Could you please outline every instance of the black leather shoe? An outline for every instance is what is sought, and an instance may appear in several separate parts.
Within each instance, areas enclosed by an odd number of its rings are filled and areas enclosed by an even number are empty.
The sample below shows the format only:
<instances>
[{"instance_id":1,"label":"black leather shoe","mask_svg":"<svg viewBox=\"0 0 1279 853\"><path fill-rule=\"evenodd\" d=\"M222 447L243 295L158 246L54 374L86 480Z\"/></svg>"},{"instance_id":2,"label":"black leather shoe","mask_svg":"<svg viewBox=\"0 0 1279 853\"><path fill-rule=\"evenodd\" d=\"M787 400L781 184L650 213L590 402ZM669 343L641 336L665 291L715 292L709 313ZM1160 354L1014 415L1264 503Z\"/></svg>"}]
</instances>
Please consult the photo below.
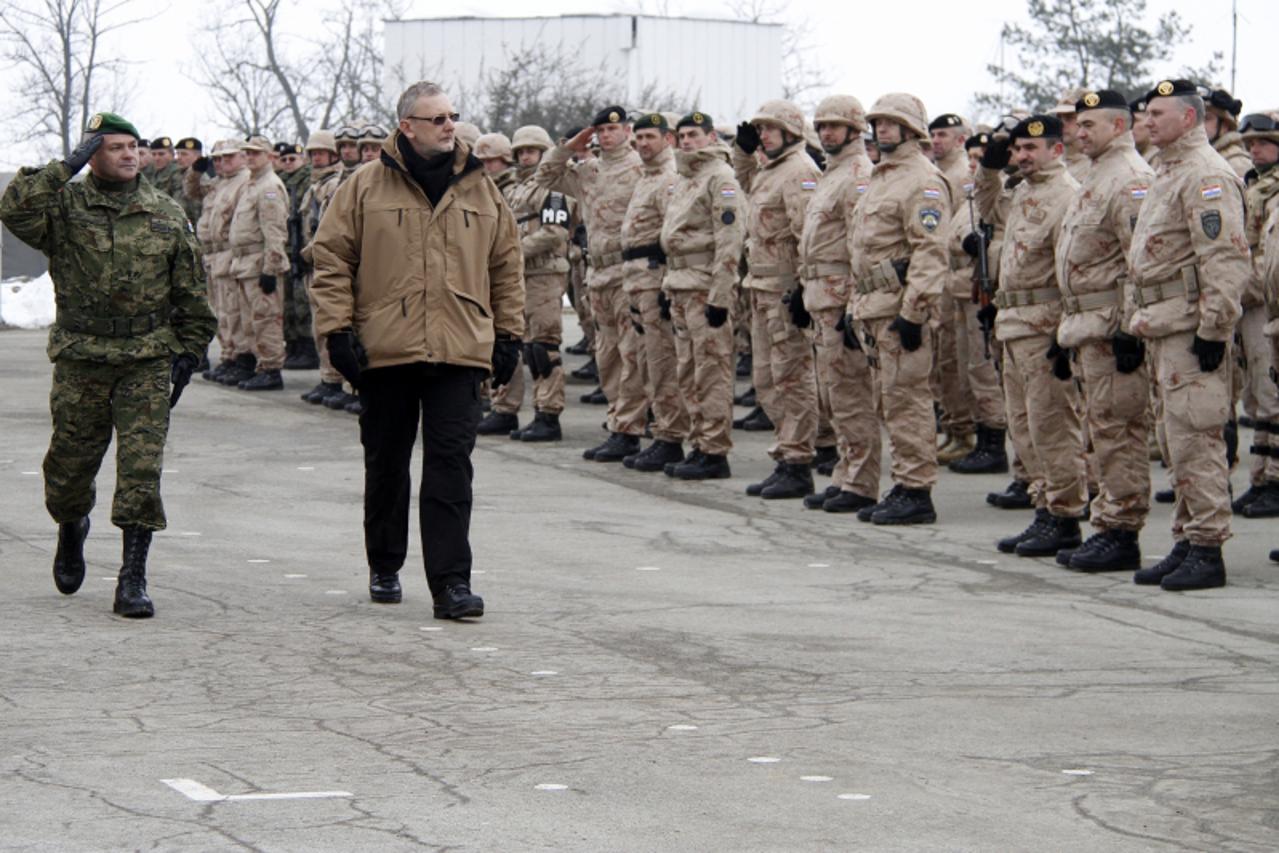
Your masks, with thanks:
<instances>
[{"instance_id":1,"label":"black leather shoe","mask_svg":"<svg viewBox=\"0 0 1279 853\"><path fill-rule=\"evenodd\" d=\"M607 405L608 401L601 387L597 387L594 391L581 395L579 399L581 403L592 405Z\"/></svg>"},{"instance_id":2,"label":"black leather shoe","mask_svg":"<svg viewBox=\"0 0 1279 853\"><path fill-rule=\"evenodd\" d=\"M1018 534L998 540L996 549L1003 553L1014 553L1018 545L1027 539L1040 535L1052 522L1052 518L1048 510L1040 508L1035 511L1035 517L1029 526Z\"/></svg>"},{"instance_id":3,"label":"black leather shoe","mask_svg":"<svg viewBox=\"0 0 1279 853\"><path fill-rule=\"evenodd\" d=\"M482 598L472 592L467 584L460 583L447 586L443 593L434 597L434 618L442 619L478 618L484 615L484 603Z\"/></svg>"},{"instance_id":4,"label":"black leather shoe","mask_svg":"<svg viewBox=\"0 0 1279 853\"><path fill-rule=\"evenodd\" d=\"M356 399L354 395L349 394L342 390L340 390L335 393L325 397L321 402L324 407L332 410L339 411L344 410L347 405L352 401Z\"/></svg>"},{"instance_id":5,"label":"black leather shoe","mask_svg":"<svg viewBox=\"0 0 1279 853\"><path fill-rule=\"evenodd\" d=\"M676 465L673 474L674 478L682 480L695 480L726 479L731 477L731 470L726 455L700 453L694 462L686 462Z\"/></svg>"},{"instance_id":6,"label":"black leather shoe","mask_svg":"<svg viewBox=\"0 0 1279 853\"><path fill-rule=\"evenodd\" d=\"M59 524L58 542L53 565L53 575L56 587L61 594L70 595L76 592L82 584L85 576L86 568L83 552L83 546L90 528L90 521L87 515L76 521Z\"/></svg>"},{"instance_id":7,"label":"black leather shoe","mask_svg":"<svg viewBox=\"0 0 1279 853\"><path fill-rule=\"evenodd\" d=\"M1031 509L1033 505L1029 492L1029 484L1024 481L1013 480L1003 493L988 493L986 498L987 503L1002 509Z\"/></svg>"},{"instance_id":8,"label":"black leather shoe","mask_svg":"<svg viewBox=\"0 0 1279 853\"><path fill-rule=\"evenodd\" d=\"M358 416L362 415L365 410L365 405L360 397L356 394L342 409L350 414Z\"/></svg>"},{"instance_id":9,"label":"black leather shoe","mask_svg":"<svg viewBox=\"0 0 1279 853\"><path fill-rule=\"evenodd\" d=\"M369 589L370 600L376 603L400 603L402 599L402 588L396 571L380 573L370 568Z\"/></svg>"},{"instance_id":10,"label":"black leather shoe","mask_svg":"<svg viewBox=\"0 0 1279 853\"><path fill-rule=\"evenodd\" d=\"M514 413L505 413L493 411L480 420L476 429L477 435L509 435L512 431L519 430L518 416Z\"/></svg>"},{"instance_id":11,"label":"black leather shoe","mask_svg":"<svg viewBox=\"0 0 1279 853\"><path fill-rule=\"evenodd\" d=\"M1137 531L1116 529L1102 531L1092 536L1079 548L1073 551L1069 558L1068 565L1071 569L1082 572L1135 571L1141 569L1141 555Z\"/></svg>"},{"instance_id":12,"label":"black leather shoe","mask_svg":"<svg viewBox=\"0 0 1279 853\"><path fill-rule=\"evenodd\" d=\"M701 458L704 454L699 450L695 448L683 459L678 461L666 463L663 467L663 473L669 477L674 477L676 468L681 464L695 462Z\"/></svg>"},{"instance_id":13,"label":"black leather shoe","mask_svg":"<svg viewBox=\"0 0 1279 853\"><path fill-rule=\"evenodd\" d=\"M767 500L802 498L813 493L814 487L811 468L808 463L786 463L783 470L775 481L762 489L760 497Z\"/></svg>"},{"instance_id":14,"label":"black leather shoe","mask_svg":"<svg viewBox=\"0 0 1279 853\"><path fill-rule=\"evenodd\" d=\"M584 382L599 382L599 377L597 365L593 356L583 366L571 371L570 376L572 379Z\"/></svg>"},{"instance_id":15,"label":"black leather shoe","mask_svg":"<svg viewBox=\"0 0 1279 853\"><path fill-rule=\"evenodd\" d=\"M341 383L332 383L320 382L315 387L301 395L300 398L304 401L311 404L318 405L327 397L335 393L341 393Z\"/></svg>"},{"instance_id":16,"label":"black leather shoe","mask_svg":"<svg viewBox=\"0 0 1279 853\"><path fill-rule=\"evenodd\" d=\"M1175 503L1175 491L1172 489L1165 489L1161 490L1157 490L1154 494L1154 498L1155 502L1163 504L1170 504Z\"/></svg>"},{"instance_id":17,"label":"black leather shoe","mask_svg":"<svg viewBox=\"0 0 1279 853\"><path fill-rule=\"evenodd\" d=\"M523 429L518 431L518 440L522 442L528 442L532 443L562 441L562 433L558 413L535 412L534 420Z\"/></svg>"},{"instance_id":18,"label":"black leather shoe","mask_svg":"<svg viewBox=\"0 0 1279 853\"><path fill-rule=\"evenodd\" d=\"M1160 583L1161 588L1167 591L1185 591L1223 587L1226 583L1226 572L1220 546L1200 546L1192 545L1185 559L1173 572L1163 577Z\"/></svg>"},{"instance_id":19,"label":"black leather shoe","mask_svg":"<svg viewBox=\"0 0 1279 853\"><path fill-rule=\"evenodd\" d=\"M625 435L620 433L612 433L607 441L593 450L591 460L604 463L619 462L626 456L638 452L640 445L640 440L638 436Z\"/></svg>"},{"instance_id":20,"label":"black leather shoe","mask_svg":"<svg viewBox=\"0 0 1279 853\"><path fill-rule=\"evenodd\" d=\"M875 512L885 508L899 500L904 490L902 486L895 484L879 501L857 511L857 517L860 522L871 523Z\"/></svg>"},{"instance_id":21,"label":"black leather shoe","mask_svg":"<svg viewBox=\"0 0 1279 853\"><path fill-rule=\"evenodd\" d=\"M1247 518L1252 519L1270 518L1279 516L1279 482L1270 481L1257 488L1261 491L1257 497L1242 508L1242 515Z\"/></svg>"},{"instance_id":22,"label":"black leather shoe","mask_svg":"<svg viewBox=\"0 0 1279 853\"><path fill-rule=\"evenodd\" d=\"M629 466L634 470L642 472L651 472L662 471L668 463L679 463L684 461L684 453L681 443L657 440L642 451L634 456Z\"/></svg>"},{"instance_id":23,"label":"black leather shoe","mask_svg":"<svg viewBox=\"0 0 1279 853\"><path fill-rule=\"evenodd\" d=\"M257 373L252 377L237 384L239 388L246 391L258 391L281 390L284 386L280 370L268 370Z\"/></svg>"},{"instance_id":24,"label":"black leather shoe","mask_svg":"<svg viewBox=\"0 0 1279 853\"><path fill-rule=\"evenodd\" d=\"M827 513L849 513L856 512L876 504L875 499L848 491L840 490L833 496L826 499L821 508Z\"/></svg>"},{"instance_id":25,"label":"black leather shoe","mask_svg":"<svg viewBox=\"0 0 1279 853\"><path fill-rule=\"evenodd\" d=\"M1053 556L1060 550L1066 548L1078 548L1081 544L1081 534L1078 519L1052 516L1050 525L1045 525L1038 534L1027 538L1016 545L1015 552L1020 557L1036 557Z\"/></svg>"},{"instance_id":26,"label":"black leather shoe","mask_svg":"<svg viewBox=\"0 0 1279 853\"><path fill-rule=\"evenodd\" d=\"M875 511L871 517L871 522L876 525L907 525L932 523L936 521L936 512L928 489L917 489L903 488L895 501Z\"/></svg>"},{"instance_id":27,"label":"black leather shoe","mask_svg":"<svg viewBox=\"0 0 1279 853\"><path fill-rule=\"evenodd\" d=\"M781 476L785 463L777 462L772 473L762 481L748 485L745 491L748 496L759 497L762 493L763 489L773 484Z\"/></svg>"},{"instance_id":28,"label":"black leather shoe","mask_svg":"<svg viewBox=\"0 0 1279 853\"><path fill-rule=\"evenodd\" d=\"M119 574L113 606L113 612L127 618L151 618L154 614L154 606L146 591L146 567L148 551L152 538L152 531L139 528L124 528L123 532L123 564Z\"/></svg>"},{"instance_id":29,"label":"black leather shoe","mask_svg":"<svg viewBox=\"0 0 1279 853\"><path fill-rule=\"evenodd\" d=\"M1173 573L1187 557L1191 548L1189 540L1180 540L1175 543L1173 548L1161 561L1150 567L1142 569L1134 573L1134 583L1141 585L1150 585L1159 584L1167 576Z\"/></svg>"},{"instance_id":30,"label":"black leather shoe","mask_svg":"<svg viewBox=\"0 0 1279 853\"><path fill-rule=\"evenodd\" d=\"M803 504L806 509L817 510L823 509L824 504L827 499L834 497L839 494L840 490L838 486L833 485L829 485L822 491L813 493L804 497Z\"/></svg>"}]
</instances>

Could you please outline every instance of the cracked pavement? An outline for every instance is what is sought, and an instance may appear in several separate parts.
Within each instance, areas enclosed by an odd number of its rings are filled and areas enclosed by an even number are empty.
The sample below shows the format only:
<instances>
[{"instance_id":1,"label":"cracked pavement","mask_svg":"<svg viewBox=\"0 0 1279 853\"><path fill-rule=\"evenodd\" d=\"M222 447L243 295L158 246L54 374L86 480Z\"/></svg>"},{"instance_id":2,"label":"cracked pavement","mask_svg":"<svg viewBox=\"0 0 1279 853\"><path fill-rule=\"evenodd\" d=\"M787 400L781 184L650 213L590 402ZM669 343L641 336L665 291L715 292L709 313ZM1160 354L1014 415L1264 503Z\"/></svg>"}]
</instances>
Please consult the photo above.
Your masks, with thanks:
<instances>
[{"instance_id":1,"label":"cracked pavement","mask_svg":"<svg viewBox=\"0 0 1279 853\"><path fill-rule=\"evenodd\" d=\"M745 485L769 472L764 435L735 433L732 480L695 484L580 460L580 450L601 440L602 409L576 403L585 386L570 384L564 443L548 446L481 438L475 455L474 588L486 598L487 616L471 623L433 621L415 532L400 606L370 604L361 535L362 470L355 418L300 402L315 373L286 372L286 392L253 396L195 379L173 415L163 488L170 526L151 547L150 586L158 617L134 624L109 612L121 541L108 516L115 467L109 454L99 478L84 588L71 598L58 595L49 576L56 530L43 509L40 464L47 445L49 370L42 332L0 331L5 405L0 416L0 561L12 600L0 629L5 657L0 682L0 850L946 850L1274 850L1279 834L1279 569L1266 556L1279 542L1273 522L1237 519L1226 552L1230 586L1184 595L1134 586L1128 573L1089 576L996 552L993 540L1025 527L1031 515L988 508L983 496L1008 478L943 475L936 493L940 524L890 529L743 495ZM195 802L160 780L191 779L225 796L339 790L351 797ZM1165 553L1170 507L1156 504L1141 541L1147 558Z\"/></svg>"}]
</instances>

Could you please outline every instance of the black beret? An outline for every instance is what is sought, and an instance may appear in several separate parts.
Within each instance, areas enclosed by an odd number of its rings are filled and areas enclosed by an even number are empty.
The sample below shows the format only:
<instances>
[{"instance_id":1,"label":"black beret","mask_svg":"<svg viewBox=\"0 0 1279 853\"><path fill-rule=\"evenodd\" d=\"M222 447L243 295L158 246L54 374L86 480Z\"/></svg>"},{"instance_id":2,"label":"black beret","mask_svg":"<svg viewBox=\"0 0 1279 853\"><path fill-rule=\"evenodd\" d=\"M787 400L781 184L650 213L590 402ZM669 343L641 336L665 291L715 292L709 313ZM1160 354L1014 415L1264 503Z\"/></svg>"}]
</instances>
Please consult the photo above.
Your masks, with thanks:
<instances>
[{"instance_id":1,"label":"black beret","mask_svg":"<svg viewBox=\"0 0 1279 853\"><path fill-rule=\"evenodd\" d=\"M669 126L664 116L659 113L647 113L636 118L633 123L634 130L647 129L656 129L663 132L669 131Z\"/></svg>"},{"instance_id":2,"label":"black beret","mask_svg":"<svg viewBox=\"0 0 1279 853\"><path fill-rule=\"evenodd\" d=\"M699 127L708 132L714 132L714 125L711 116L705 113L699 111L695 111L682 117L677 124L677 129L685 127Z\"/></svg>"},{"instance_id":3,"label":"black beret","mask_svg":"<svg viewBox=\"0 0 1279 853\"><path fill-rule=\"evenodd\" d=\"M1232 116L1236 117L1242 112L1242 102L1232 97L1230 93L1222 89L1211 90L1210 95L1205 99L1207 106L1214 107L1227 113Z\"/></svg>"},{"instance_id":4,"label":"black beret","mask_svg":"<svg viewBox=\"0 0 1279 853\"><path fill-rule=\"evenodd\" d=\"M611 123L623 123L627 121L627 115L625 110L620 106L615 105L604 108L595 116L591 122L592 126L598 126Z\"/></svg>"},{"instance_id":5,"label":"black beret","mask_svg":"<svg viewBox=\"0 0 1279 853\"><path fill-rule=\"evenodd\" d=\"M166 136L159 136L150 141L149 146L151 150L165 150L173 147L171 139Z\"/></svg>"},{"instance_id":6,"label":"black beret","mask_svg":"<svg viewBox=\"0 0 1279 853\"><path fill-rule=\"evenodd\" d=\"M144 138L138 137L138 148L146 148L150 151L150 144L148 139ZM122 132L121 130L116 132Z\"/></svg>"},{"instance_id":7,"label":"black beret","mask_svg":"<svg viewBox=\"0 0 1279 853\"><path fill-rule=\"evenodd\" d=\"M185 150L202 151L202 144L199 139L192 137L188 137L179 140L176 144L176 148Z\"/></svg>"},{"instance_id":8,"label":"black beret","mask_svg":"<svg viewBox=\"0 0 1279 853\"><path fill-rule=\"evenodd\" d=\"M928 131L964 126L964 120L958 115L948 113L937 116L928 126Z\"/></svg>"},{"instance_id":9,"label":"black beret","mask_svg":"<svg viewBox=\"0 0 1279 853\"><path fill-rule=\"evenodd\" d=\"M1077 114L1088 110L1099 109L1115 109L1130 110L1129 104L1122 94L1116 91L1105 89L1106 90L1086 91L1075 104L1075 110Z\"/></svg>"},{"instance_id":10,"label":"black beret","mask_svg":"<svg viewBox=\"0 0 1279 853\"><path fill-rule=\"evenodd\" d=\"M1061 120L1054 116L1036 114L1028 117L1019 122L1010 133L1010 140L1047 138L1060 139L1063 134L1063 126Z\"/></svg>"},{"instance_id":11,"label":"black beret","mask_svg":"<svg viewBox=\"0 0 1279 853\"><path fill-rule=\"evenodd\" d=\"M1134 113L1144 113L1147 109L1147 99L1143 96L1131 101L1128 105L1130 110Z\"/></svg>"},{"instance_id":12,"label":"black beret","mask_svg":"<svg viewBox=\"0 0 1279 853\"><path fill-rule=\"evenodd\" d=\"M1188 95L1203 96L1198 86L1189 80L1178 79L1176 80L1164 80L1159 82L1143 97L1146 102L1158 97L1181 96Z\"/></svg>"},{"instance_id":13,"label":"black beret","mask_svg":"<svg viewBox=\"0 0 1279 853\"><path fill-rule=\"evenodd\" d=\"M292 154L300 155L304 153L303 148L300 144L295 143L279 142L274 147L275 153L282 156Z\"/></svg>"},{"instance_id":14,"label":"black beret","mask_svg":"<svg viewBox=\"0 0 1279 853\"><path fill-rule=\"evenodd\" d=\"M974 148L987 146L990 141L990 134L983 132L968 137L965 141L965 150L970 150Z\"/></svg>"},{"instance_id":15,"label":"black beret","mask_svg":"<svg viewBox=\"0 0 1279 853\"><path fill-rule=\"evenodd\" d=\"M580 133L586 128L579 126L574 126L567 130L564 138L571 139Z\"/></svg>"}]
</instances>

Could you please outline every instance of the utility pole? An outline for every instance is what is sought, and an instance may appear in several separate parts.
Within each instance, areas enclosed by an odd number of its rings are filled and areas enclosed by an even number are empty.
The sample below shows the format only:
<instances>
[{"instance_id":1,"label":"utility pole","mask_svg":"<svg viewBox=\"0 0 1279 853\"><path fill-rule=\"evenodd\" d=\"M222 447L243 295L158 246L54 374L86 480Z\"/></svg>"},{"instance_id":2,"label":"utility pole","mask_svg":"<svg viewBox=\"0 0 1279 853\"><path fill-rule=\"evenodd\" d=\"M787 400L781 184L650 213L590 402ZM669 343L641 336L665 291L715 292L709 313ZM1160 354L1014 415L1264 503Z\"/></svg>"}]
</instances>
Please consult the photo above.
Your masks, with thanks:
<instances>
[{"instance_id":1,"label":"utility pole","mask_svg":"<svg viewBox=\"0 0 1279 853\"><path fill-rule=\"evenodd\" d=\"M1232 0L1232 47L1231 70L1230 90L1232 94L1236 91L1237 43L1237 22L1238 18L1237 13L1237 0Z\"/></svg>"}]
</instances>

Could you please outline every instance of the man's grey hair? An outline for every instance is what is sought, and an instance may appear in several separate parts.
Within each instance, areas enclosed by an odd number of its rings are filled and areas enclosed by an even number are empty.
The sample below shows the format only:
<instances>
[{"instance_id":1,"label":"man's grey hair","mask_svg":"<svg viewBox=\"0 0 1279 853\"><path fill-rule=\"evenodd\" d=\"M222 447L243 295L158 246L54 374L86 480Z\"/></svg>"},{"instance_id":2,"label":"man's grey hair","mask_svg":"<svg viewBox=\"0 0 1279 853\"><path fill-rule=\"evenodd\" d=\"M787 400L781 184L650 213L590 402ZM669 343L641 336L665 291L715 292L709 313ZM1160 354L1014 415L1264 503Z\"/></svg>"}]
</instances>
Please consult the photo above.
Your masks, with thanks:
<instances>
[{"instance_id":1,"label":"man's grey hair","mask_svg":"<svg viewBox=\"0 0 1279 853\"><path fill-rule=\"evenodd\" d=\"M1104 115L1104 120L1108 123L1112 122L1116 117L1122 118L1124 122L1124 130L1131 130L1133 126L1133 115L1128 109L1112 108L1105 108L1098 111Z\"/></svg>"},{"instance_id":2,"label":"man's grey hair","mask_svg":"<svg viewBox=\"0 0 1279 853\"><path fill-rule=\"evenodd\" d=\"M438 84L428 81L419 81L409 86L398 99L397 106L397 118L402 121L411 114L418 99L443 94L443 90Z\"/></svg>"},{"instance_id":3,"label":"man's grey hair","mask_svg":"<svg viewBox=\"0 0 1279 853\"><path fill-rule=\"evenodd\" d=\"M1184 107L1191 108L1195 111L1196 126L1202 124L1205 116L1205 104L1203 98L1196 94L1186 94L1177 96Z\"/></svg>"}]
</instances>

